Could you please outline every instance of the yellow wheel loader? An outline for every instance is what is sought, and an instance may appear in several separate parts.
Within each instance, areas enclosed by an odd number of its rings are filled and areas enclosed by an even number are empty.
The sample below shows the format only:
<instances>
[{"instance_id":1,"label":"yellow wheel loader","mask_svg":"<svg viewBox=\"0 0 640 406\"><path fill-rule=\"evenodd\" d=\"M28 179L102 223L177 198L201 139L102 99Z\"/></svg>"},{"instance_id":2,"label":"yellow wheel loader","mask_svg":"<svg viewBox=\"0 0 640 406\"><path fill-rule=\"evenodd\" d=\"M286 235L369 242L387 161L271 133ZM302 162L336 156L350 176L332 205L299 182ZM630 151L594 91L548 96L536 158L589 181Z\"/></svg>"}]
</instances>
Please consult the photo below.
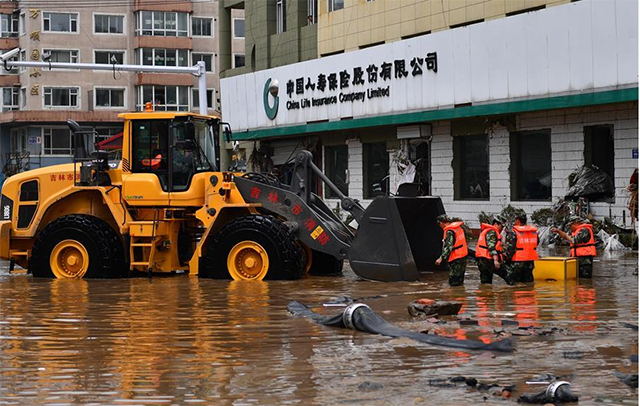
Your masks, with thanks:
<instances>
[{"instance_id":1,"label":"yellow wheel loader","mask_svg":"<svg viewBox=\"0 0 640 406\"><path fill-rule=\"evenodd\" d=\"M74 163L36 169L9 177L2 187L0 233L0 257L26 269L35 276L63 278L114 278L139 273L168 273L181 271L202 277L243 280L298 279L311 269L323 274L341 272L343 260L348 260L355 273L366 279L385 281L416 280L420 271L430 270L441 249L441 235L434 218L444 212L440 199L435 197L385 197L374 200L366 210L357 202L343 195L313 163L309 151L297 154L292 185L284 185L268 174L219 172L219 131L222 126L219 117L179 112L140 112L120 114L124 121L121 160L110 163L106 151L97 150L88 155L86 141L90 134L73 121L68 122L74 138ZM316 176L340 196L342 208L351 213L359 224L357 231L347 227L310 187Z\"/></svg>"}]
</instances>

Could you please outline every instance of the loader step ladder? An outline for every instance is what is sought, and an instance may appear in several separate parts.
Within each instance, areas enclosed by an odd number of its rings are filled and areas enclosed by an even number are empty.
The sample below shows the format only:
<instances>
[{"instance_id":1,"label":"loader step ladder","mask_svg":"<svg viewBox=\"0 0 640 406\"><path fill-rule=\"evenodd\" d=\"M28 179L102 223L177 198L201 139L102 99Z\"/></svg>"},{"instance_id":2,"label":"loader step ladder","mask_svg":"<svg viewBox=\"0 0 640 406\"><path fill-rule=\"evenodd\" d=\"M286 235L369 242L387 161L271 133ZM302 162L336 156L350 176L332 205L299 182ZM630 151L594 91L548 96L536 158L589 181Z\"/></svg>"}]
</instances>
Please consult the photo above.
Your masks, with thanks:
<instances>
[{"instance_id":1,"label":"loader step ladder","mask_svg":"<svg viewBox=\"0 0 640 406\"><path fill-rule=\"evenodd\" d=\"M132 271L137 267L143 267L150 275L154 266L154 260L157 249L157 244L159 243L159 239L156 234L158 225L158 222L154 215L154 220L150 221L137 221L131 222L130 227L131 242L130 243L130 270Z\"/></svg>"}]
</instances>

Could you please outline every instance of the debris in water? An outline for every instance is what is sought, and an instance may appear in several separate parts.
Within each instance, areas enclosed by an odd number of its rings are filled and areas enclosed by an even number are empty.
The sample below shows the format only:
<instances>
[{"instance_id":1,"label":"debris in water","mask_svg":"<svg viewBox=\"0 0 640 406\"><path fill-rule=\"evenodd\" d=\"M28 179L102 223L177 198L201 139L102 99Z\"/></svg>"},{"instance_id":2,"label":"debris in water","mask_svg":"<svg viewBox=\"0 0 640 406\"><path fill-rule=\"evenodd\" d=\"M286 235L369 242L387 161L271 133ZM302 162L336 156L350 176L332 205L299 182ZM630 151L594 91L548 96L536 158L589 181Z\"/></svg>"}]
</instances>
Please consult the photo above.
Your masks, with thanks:
<instances>
[{"instance_id":1,"label":"debris in water","mask_svg":"<svg viewBox=\"0 0 640 406\"><path fill-rule=\"evenodd\" d=\"M446 316L447 315L457 315L462 306L462 302L433 300L422 298L414 301L409 304L408 309L409 314L413 317L432 315Z\"/></svg>"}]
</instances>

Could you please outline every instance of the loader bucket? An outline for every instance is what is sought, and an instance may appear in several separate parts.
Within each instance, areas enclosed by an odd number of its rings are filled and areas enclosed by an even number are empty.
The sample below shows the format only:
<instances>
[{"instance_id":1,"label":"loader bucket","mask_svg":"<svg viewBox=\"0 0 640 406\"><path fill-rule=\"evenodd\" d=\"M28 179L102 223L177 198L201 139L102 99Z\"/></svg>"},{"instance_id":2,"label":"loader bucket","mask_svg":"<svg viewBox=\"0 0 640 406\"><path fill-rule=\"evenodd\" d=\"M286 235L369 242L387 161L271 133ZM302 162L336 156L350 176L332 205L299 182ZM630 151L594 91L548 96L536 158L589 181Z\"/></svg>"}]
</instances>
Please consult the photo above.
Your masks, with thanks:
<instances>
[{"instance_id":1,"label":"loader bucket","mask_svg":"<svg viewBox=\"0 0 640 406\"><path fill-rule=\"evenodd\" d=\"M444 208L439 197L424 196L426 197L381 197L374 200L364 212L348 255L352 270L361 278L378 281L416 281L419 277L419 272L436 269L434 262L441 255L442 243L442 231L437 224L436 217L444 212Z\"/></svg>"}]
</instances>

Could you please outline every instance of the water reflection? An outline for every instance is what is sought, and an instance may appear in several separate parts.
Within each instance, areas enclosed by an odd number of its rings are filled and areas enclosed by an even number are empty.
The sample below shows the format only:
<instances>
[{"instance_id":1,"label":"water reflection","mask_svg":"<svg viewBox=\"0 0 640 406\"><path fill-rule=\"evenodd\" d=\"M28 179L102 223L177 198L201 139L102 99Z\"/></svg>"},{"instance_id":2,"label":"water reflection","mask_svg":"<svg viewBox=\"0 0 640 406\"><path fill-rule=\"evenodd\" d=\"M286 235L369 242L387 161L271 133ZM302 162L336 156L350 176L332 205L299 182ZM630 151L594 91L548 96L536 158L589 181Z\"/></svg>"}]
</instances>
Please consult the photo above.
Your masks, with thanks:
<instances>
[{"instance_id":1,"label":"water reflection","mask_svg":"<svg viewBox=\"0 0 640 406\"><path fill-rule=\"evenodd\" d=\"M637 276L632 275L637 256L624 254L598 261L594 281L557 283L539 282L511 287L498 280L494 285L480 285L476 270L471 266L464 287L448 288L446 274L425 276L429 283L387 284L358 281L350 274L342 278L310 278L297 282L250 283L201 280L187 277L88 281L40 280L7 274L6 267L0 270L0 402L24 404L50 403L221 404L334 404L338 403L383 404L394 403L473 404L483 400L485 394L463 388L429 388L428 380L459 375L473 376L482 381L516 385L519 390L525 389L524 381L540 373L567 374L587 403L597 397L614 404L637 404L636 395L613 376L613 370L631 374L638 366L629 362L629 355L637 353L637 333L619 322L637 323ZM562 329L562 335L515 337L516 351L512 354L497 354L494 358L471 352L432 347L414 342L322 327L303 319L291 318L284 307L292 299L313 305L316 311L333 314L341 310L320 305L340 296L365 297L383 296L366 301L380 314L394 324L417 331L424 330L424 322L410 319L405 309L408 303L419 297L462 301L462 317L477 320L477 325L460 325L457 317L450 317L432 333L491 342L500 338L503 320L517 320L520 326ZM583 353L581 358L564 358L567 351ZM606 272L615 268L615 276Z\"/></svg>"}]
</instances>

